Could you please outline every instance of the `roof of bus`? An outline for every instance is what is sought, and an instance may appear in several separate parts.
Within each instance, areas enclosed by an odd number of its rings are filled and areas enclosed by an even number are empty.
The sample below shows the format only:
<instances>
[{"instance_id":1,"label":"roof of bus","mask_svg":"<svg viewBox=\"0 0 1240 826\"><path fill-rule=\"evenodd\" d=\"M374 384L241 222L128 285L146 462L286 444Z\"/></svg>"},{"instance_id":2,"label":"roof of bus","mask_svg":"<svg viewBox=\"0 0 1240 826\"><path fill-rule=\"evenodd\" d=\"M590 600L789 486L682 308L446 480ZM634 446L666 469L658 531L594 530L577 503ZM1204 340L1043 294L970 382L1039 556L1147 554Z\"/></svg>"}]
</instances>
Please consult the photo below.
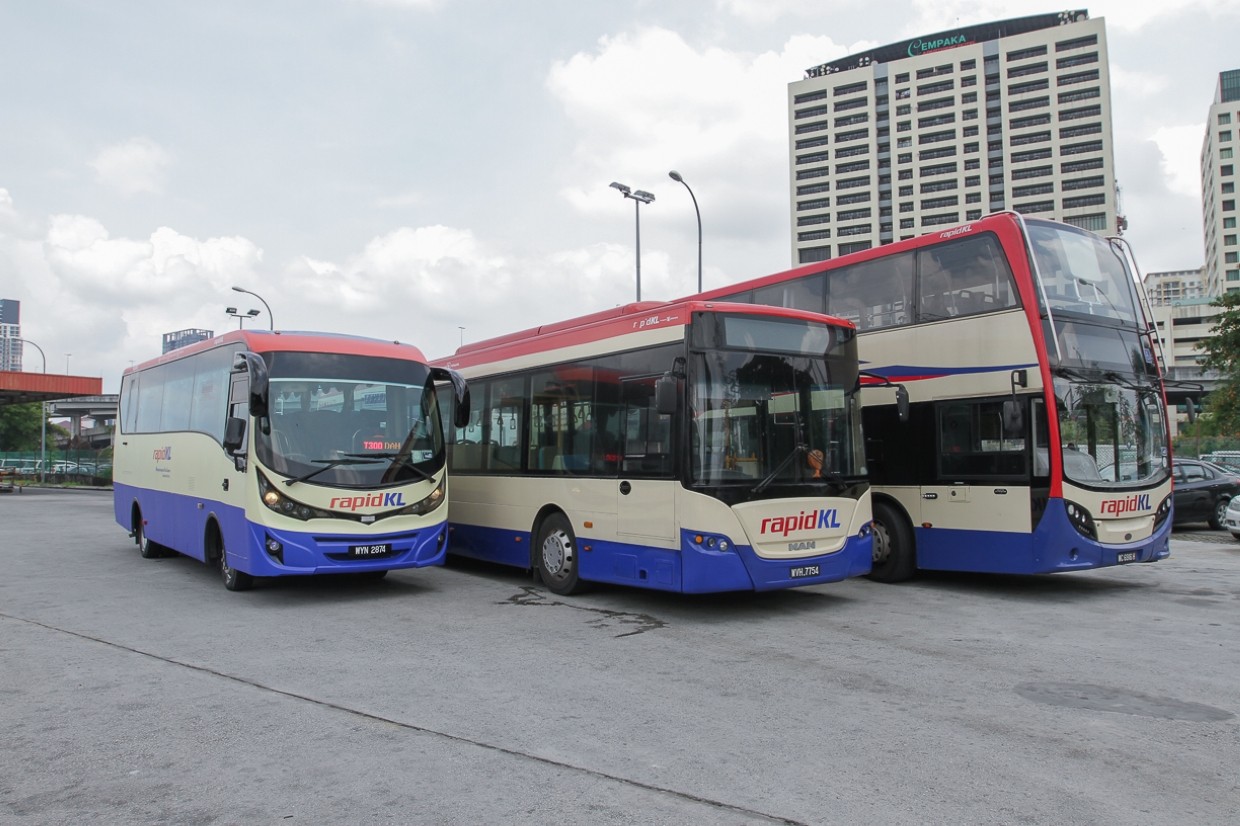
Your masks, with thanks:
<instances>
[{"instance_id":1,"label":"roof of bus","mask_svg":"<svg viewBox=\"0 0 1240 826\"><path fill-rule=\"evenodd\" d=\"M976 220L912 238L890 243L831 259L811 263L789 270L757 277L700 293L680 300L692 299L709 300L731 296L743 290L759 288L789 279L837 268L928 246L932 246L947 240L987 231L999 233L1016 231L1022 221L1043 224L1056 224L1073 231L1087 232L1071 225L1043 218L1026 217L1014 212L1006 211L988 215Z\"/></svg>"},{"instance_id":2,"label":"roof of bus","mask_svg":"<svg viewBox=\"0 0 1240 826\"><path fill-rule=\"evenodd\" d=\"M425 362L425 356L419 348L409 344L366 337L324 332L294 331L235 330L167 353L125 370L125 374L173 361L218 347L238 343L243 343L248 350L258 353L283 351L331 353L392 358Z\"/></svg>"},{"instance_id":3,"label":"roof of bus","mask_svg":"<svg viewBox=\"0 0 1240 826\"><path fill-rule=\"evenodd\" d=\"M701 311L728 312L791 318L805 318L852 329L856 327L849 320L802 310L770 306L689 299L683 299L673 302L637 302L579 317L464 345L452 355L434 360L433 364L453 366L484 363L533 352L608 339L643 329L686 325L691 313Z\"/></svg>"}]
</instances>

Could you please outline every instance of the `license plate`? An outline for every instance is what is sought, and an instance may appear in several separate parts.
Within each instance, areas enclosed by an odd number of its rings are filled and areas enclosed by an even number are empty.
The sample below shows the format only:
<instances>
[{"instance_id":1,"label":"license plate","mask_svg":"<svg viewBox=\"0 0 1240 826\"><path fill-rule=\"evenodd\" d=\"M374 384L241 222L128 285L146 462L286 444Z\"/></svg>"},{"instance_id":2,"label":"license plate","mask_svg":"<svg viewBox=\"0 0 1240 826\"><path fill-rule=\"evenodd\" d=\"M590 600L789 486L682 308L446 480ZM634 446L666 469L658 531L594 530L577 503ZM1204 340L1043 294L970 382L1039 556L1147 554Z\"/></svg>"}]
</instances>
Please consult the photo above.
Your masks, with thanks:
<instances>
[{"instance_id":1,"label":"license plate","mask_svg":"<svg viewBox=\"0 0 1240 826\"><path fill-rule=\"evenodd\" d=\"M1134 551L1122 552L1117 555L1117 563L1121 564L1135 562L1138 558L1138 552Z\"/></svg>"},{"instance_id":2,"label":"license plate","mask_svg":"<svg viewBox=\"0 0 1240 826\"><path fill-rule=\"evenodd\" d=\"M798 578L818 576L820 573L820 566L816 565L809 566L791 567L790 574L790 578Z\"/></svg>"},{"instance_id":3,"label":"license plate","mask_svg":"<svg viewBox=\"0 0 1240 826\"><path fill-rule=\"evenodd\" d=\"M389 555L392 551L392 544L385 543L380 544L354 545L349 547L348 552L348 556L361 558L376 557Z\"/></svg>"}]
</instances>

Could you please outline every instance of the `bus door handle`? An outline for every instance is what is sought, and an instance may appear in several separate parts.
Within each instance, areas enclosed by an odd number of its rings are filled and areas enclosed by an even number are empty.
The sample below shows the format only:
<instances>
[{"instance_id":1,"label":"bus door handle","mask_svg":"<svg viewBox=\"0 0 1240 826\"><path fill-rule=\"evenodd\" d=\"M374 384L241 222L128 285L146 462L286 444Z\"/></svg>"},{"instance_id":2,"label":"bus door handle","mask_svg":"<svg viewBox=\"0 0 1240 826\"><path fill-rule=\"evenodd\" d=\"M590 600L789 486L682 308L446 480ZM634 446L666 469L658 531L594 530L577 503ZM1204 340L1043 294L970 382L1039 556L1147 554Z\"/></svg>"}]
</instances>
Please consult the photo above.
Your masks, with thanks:
<instances>
[{"instance_id":1,"label":"bus door handle","mask_svg":"<svg viewBox=\"0 0 1240 826\"><path fill-rule=\"evenodd\" d=\"M632 488L631 484L627 481L622 481L619 486L619 490L622 495L627 495L631 492Z\"/></svg>"},{"instance_id":2,"label":"bus door handle","mask_svg":"<svg viewBox=\"0 0 1240 826\"><path fill-rule=\"evenodd\" d=\"M225 478L222 482L222 488L224 491L228 491L230 486L229 479Z\"/></svg>"}]
</instances>

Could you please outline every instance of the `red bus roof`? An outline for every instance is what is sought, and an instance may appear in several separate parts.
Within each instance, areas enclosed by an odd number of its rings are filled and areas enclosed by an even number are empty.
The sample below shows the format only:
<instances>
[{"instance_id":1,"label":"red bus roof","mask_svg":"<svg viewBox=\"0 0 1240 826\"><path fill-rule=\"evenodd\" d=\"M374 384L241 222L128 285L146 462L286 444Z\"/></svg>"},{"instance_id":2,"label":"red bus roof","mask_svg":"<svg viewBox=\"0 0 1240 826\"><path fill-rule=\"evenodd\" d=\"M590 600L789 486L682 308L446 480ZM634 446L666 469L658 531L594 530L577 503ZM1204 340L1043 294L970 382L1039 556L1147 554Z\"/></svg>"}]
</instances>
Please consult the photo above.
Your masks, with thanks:
<instances>
[{"instance_id":1,"label":"red bus roof","mask_svg":"<svg viewBox=\"0 0 1240 826\"><path fill-rule=\"evenodd\" d=\"M1020 215L1010 212L993 213L977 220L912 238L886 244L835 258L802 265L793 269L750 279L690 296L685 299L707 300L734 295L740 291L760 288L803 276L893 255L907 251L935 245L951 239L988 231L1002 235L1017 231ZM1047 219L1029 218L1034 221L1047 222Z\"/></svg>"},{"instance_id":2,"label":"red bus roof","mask_svg":"<svg viewBox=\"0 0 1240 826\"><path fill-rule=\"evenodd\" d=\"M739 313L789 318L808 318L832 325L855 329L855 325L844 319L791 308L690 299L673 302L645 302L635 303L462 346L453 355L434 360L433 364L455 368L493 362L553 349L605 340L647 329L674 327L688 324L691 313L703 311Z\"/></svg>"},{"instance_id":3,"label":"red bus roof","mask_svg":"<svg viewBox=\"0 0 1240 826\"><path fill-rule=\"evenodd\" d=\"M422 362L426 360L421 350L413 345L359 336L321 332L237 330L169 352L126 370L125 374L175 360L218 347L242 342L249 351L259 353L285 351L329 353L392 358Z\"/></svg>"}]
</instances>

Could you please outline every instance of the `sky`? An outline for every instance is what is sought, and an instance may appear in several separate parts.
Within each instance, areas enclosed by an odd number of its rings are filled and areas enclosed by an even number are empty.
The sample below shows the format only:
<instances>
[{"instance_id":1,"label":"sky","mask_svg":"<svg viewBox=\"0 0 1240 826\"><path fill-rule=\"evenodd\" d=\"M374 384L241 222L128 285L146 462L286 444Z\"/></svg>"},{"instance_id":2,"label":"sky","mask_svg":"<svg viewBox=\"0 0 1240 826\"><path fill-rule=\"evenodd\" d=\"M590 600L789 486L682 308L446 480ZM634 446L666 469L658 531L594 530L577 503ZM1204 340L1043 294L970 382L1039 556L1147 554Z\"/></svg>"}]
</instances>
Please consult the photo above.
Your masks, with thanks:
<instances>
[{"instance_id":1,"label":"sky","mask_svg":"<svg viewBox=\"0 0 1240 826\"><path fill-rule=\"evenodd\" d=\"M159 355L162 333L191 327L225 332L239 324L225 309L261 310L247 325L337 332L410 342L434 359L467 343L616 306L636 299L636 234L640 226L641 299L668 300L697 291L697 220L689 190L667 176L678 170L701 208L703 288L717 287L792 267L786 89L811 66L906 38L991 21L1080 7L1107 21L1119 209L1142 271L1197 268L1203 261L1199 157L1219 72L1239 67L1240 3L1233 0L1115 0L1059 7L1021 0L873 0L544 0L534 4L499 0L0 1L0 298L21 300L22 336L42 347L48 372L102 377L105 392L116 392L123 369ZM655 202L639 207L608 186L613 180L654 193ZM24 369L38 373L45 365L34 348L26 348Z\"/></svg>"}]
</instances>

